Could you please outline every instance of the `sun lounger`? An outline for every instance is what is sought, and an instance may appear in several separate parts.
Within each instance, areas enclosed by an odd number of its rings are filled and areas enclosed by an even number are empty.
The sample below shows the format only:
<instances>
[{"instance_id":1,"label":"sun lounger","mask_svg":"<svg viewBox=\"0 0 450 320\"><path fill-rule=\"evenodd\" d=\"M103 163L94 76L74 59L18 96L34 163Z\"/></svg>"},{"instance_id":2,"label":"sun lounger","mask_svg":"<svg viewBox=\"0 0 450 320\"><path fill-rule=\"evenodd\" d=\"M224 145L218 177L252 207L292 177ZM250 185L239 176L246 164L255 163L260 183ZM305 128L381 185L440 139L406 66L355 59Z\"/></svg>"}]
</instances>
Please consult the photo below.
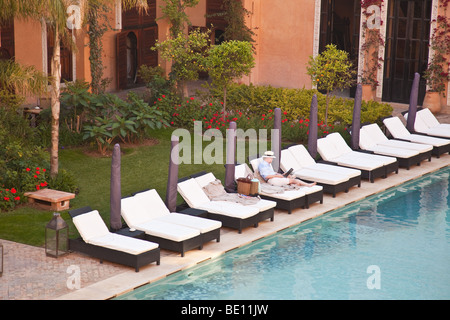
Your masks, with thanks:
<instances>
[{"instance_id":1,"label":"sun lounger","mask_svg":"<svg viewBox=\"0 0 450 320\"><path fill-rule=\"evenodd\" d=\"M450 138L450 124L441 124L436 118L428 108L424 108L418 111L417 111L414 125L414 129L416 133L443 138ZM407 120L408 114L409 113L405 113L404 116Z\"/></svg>"},{"instance_id":2,"label":"sun lounger","mask_svg":"<svg viewBox=\"0 0 450 320\"><path fill-rule=\"evenodd\" d=\"M203 244L215 239L220 242L220 232L221 222L212 220L169 211L155 189L136 193L134 196L122 199L121 204L121 214L128 226L145 232L147 240L159 243L161 248L178 252L183 256L185 252L195 248L202 248Z\"/></svg>"},{"instance_id":3,"label":"sun lounger","mask_svg":"<svg viewBox=\"0 0 450 320\"><path fill-rule=\"evenodd\" d=\"M258 193L262 199L270 200L276 202L276 209L288 210L288 214L291 214L293 209L302 207L306 207L306 193L302 190L286 190L281 193L265 193L263 190ZM246 163L242 164L236 165L235 170L235 180L242 177L247 177L248 173L253 173Z\"/></svg>"},{"instance_id":4,"label":"sun lounger","mask_svg":"<svg viewBox=\"0 0 450 320\"><path fill-rule=\"evenodd\" d=\"M323 188L320 184L315 186L311 187L302 186L297 190L305 193L305 208L309 208L310 204L317 202L323 203ZM260 157L258 158L250 157L249 160L255 174L260 177L258 170L260 162L264 160ZM264 198L269 199L269 195L265 194L260 194L260 196ZM286 191L285 193L286 195L291 193L291 191ZM285 203L284 208L289 207ZM282 197L282 195L277 195L277 197ZM262 180L262 176L260 179ZM277 201L280 202L282 201Z\"/></svg>"},{"instance_id":5,"label":"sun lounger","mask_svg":"<svg viewBox=\"0 0 450 320\"><path fill-rule=\"evenodd\" d=\"M357 185L359 188L361 184L361 171L357 169L347 168L325 163L317 163L311 156L303 145L294 145L282 150L281 163L281 169L285 172L291 168L294 170L293 174L299 178L306 181L315 181L324 188L324 192L332 194L334 198L337 193L343 191L347 192L351 187Z\"/></svg>"},{"instance_id":6,"label":"sun lounger","mask_svg":"<svg viewBox=\"0 0 450 320\"><path fill-rule=\"evenodd\" d=\"M388 117L383 120L384 124L394 139L417 143L430 145L433 146L432 154L438 157L445 153L450 152L450 141L447 139L440 138L419 134L410 133L401 121L399 117Z\"/></svg>"},{"instance_id":7,"label":"sun lounger","mask_svg":"<svg viewBox=\"0 0 450 320\"><path fill-rule=\"evenodd\" d=\"M137 195L121 199L121 214L128 227L145 232L145 240L155 242L159 244L161 248L173 251L180 252L183 258L185 252L195 248L201 249L204 243L201 231L197 228L192 228L181 224L177 224L157 217L161 212L154 215L148 213L153 210L154 203L148 199L148 194L146 195ZM156 202L155 207L157 212L158 205Z\"/></svg>"},{"instance_id":8,"label":"sun lounger","mask_svg":"<svg viewBox=\"0 0 450 320\"><path fill-rule=\"evenodd\" d=\"M361 127L360 134L359 147L363 150L371 151L376 154L380 154L395 157L399 160L399 166L408 169L414 164L420 165L421 161L426 159L430 160L431 156L432 146L403 141L389 140L383 133L377 124L369 124Z\"/></svg>"},{"instance_id":9,"label":"sun lounger","mask_svg":"<svg viewBox=\"0 0 450 320\"><path fill-rule=\"evenodd\" d=\"M394 172L398 173L398 163L397 159L393 157L371 154L363 152L354 151L347 145L345 141L339 133L335 132L330 134L323 138L318 139L317 144L319 153L323 160L345 167L348 167L360 170L362 178L367 179L373 183L375 178L386 177L389 173Z\"/></svg>"},{"instance_id":10,"label":"sun lounger","mask_svg":"<svg viewBox=\"0 0 450 320\"><path fill-rule=\"evenodd\" d=\"M71 216L74 224L80 234L81 238L77 239L70 239L69 244L70 250L80 252L99 259L108 261L132 267L138 272L140 267L155 262L160 265L160 250L158 244L140 239L138 239L115 233L110 232L99 214L97 210L93 210L89 207L84 207L79 209L69 211L69 215Z\"/></svg>"},{"instance_id":11,"label":"sun lounger","mask_svg":"<svg viewBox=\"0 0 450 320\"><path fill-rule=\"evenodd\" d=\"M255 205L245 205L228 201L216 201L210 200L202 188L210 182L215 181L215 176L211 173L208 173L194 178L190 177L179 179L177 186L178 191L190 208L205 210L208 212L208 218L222 222L222 226L237 229L240 234L243 228L251 226L257 227L259 222L269 219L273 222L274 216L274 212L275 202L265 200L261 200Z\"/></svg>"}]
</instances>

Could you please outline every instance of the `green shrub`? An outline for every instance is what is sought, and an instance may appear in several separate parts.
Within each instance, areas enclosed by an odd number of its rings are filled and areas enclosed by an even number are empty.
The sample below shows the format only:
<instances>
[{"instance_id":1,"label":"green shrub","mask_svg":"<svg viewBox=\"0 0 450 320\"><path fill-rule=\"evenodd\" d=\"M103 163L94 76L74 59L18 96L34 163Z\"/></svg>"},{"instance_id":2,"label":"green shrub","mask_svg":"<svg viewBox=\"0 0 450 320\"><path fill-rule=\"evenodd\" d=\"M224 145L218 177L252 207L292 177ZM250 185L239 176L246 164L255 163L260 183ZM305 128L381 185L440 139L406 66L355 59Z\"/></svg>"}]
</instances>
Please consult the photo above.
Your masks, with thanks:
<instances>
[{"instance_id":1,"label":"green shrub","mask_svg":"<svg viewBox=\"0 0 450 320\"><path fill-rule=\"evenodd\" d=\"M60 169L57 176L54 178L49 177L48 180L48 188L68 192L78 194L79 192L79 188L76 180L74 174L64 169Z\"/></svg>"},{"instance_id":2,"label":"green shrub","mask_svg":"<svg viewBox=\"0 0 450 320\"><path fill-rule=\"evenodd\" d=\"M247 114L262 114L279 107L283 111L287 112L287 118L291 120L309 119L311 101L314 94L316 94L318 99L318 121L325 121L326 96L316 90L298 89L276 88L270 86L238 85L234 85L230 90L228 94L228 99L229 109L239 110ZM351 124L353 113L354 100L338 97L332 97L330 101L328 119L329 124L340 123ZM361 109L361 122L375 122L382 118L390 115L393 109L389 104L372 101L367 102L363 101Z\"/></svg>"}]
</instances>

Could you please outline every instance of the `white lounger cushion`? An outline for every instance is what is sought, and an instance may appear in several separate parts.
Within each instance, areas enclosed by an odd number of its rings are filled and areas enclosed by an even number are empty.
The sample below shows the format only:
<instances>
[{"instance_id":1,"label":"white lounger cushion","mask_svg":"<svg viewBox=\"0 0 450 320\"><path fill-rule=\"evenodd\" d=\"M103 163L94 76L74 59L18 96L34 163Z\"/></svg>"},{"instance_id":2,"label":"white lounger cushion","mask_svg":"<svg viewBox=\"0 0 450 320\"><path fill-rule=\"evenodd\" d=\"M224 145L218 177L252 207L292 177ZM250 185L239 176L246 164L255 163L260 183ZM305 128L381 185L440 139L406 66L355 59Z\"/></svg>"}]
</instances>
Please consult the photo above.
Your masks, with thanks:
<instances>
[{"instance_id":1,"label":"white lounger cushion","mask_svg":"<svg viewBox=\"0 0 450 320\"><path fill-rule=\"evenodd\" d=\"M149 251L158 248L158 244L148 241L134 238L126 236L113 233L97 238L91 240L90 243L91 244L115 250L137 255L141 253Z\"/></svg>"},{"instance_id":2,"label":"white lounger cushion","mask_svg":"<svg viewBox=\"0 0 450 320\"><path fill-rule=\"evenodd\" d=\"M389 163L395 162L396 158L387 157L378 155L368 154L353 151L344 143L345 147L341 146L341 142L337 139L329 138L336 133L332 133L325 137L317 140L317 149L324 160L334 162L342 166L347 166L363 170L373 170L381 167ZM337 133L336 134L343 140L342 137Z\"/></svg>"},{"instance_id":3,"label":"white lounger cushion","mask_svg":"<svg viewBox=\"0 0 450 320\"><path fill-rule=\"evenodd\" d=\"M414 131L422 133L429 135L441 137L446 138L450 138L450 126L447 124L440 124L434 116L429 109L424 109L417 112L414 124ZM407 120L408 115L405 113L405 117Z\"/></svg>"},{"instance_id":4,"label":"white lounger cushion","mask_svg":"<svg viewBox=\"0 0 450 320\"><path fill-rule=\"evenodd\" d=\"M335 133L330 134L325 138L331 141L339 150L344 150L343 152L346 156L357 157L361 159L373 161L381 161L385 165L390 164L396 162L396 158L387 156L379 155L369 154L362 152L358 152L354 151L347 145L345 141L339 133L335 132Z\"/></svg>"},{"instance_id":5,"label":"white lounger cushion","mask_svg":"<svg viewBox=\"0 0 450 320\"><path fill-rule=\"evenodd\" d=\"M290 150L286 149L281 151L281 163L280 165L283 171L287 171L291 168L295 169L292 174L301 179L304 179L310 181L314 181L319 183L323 183L331 185L335 185L344 182L348 181L349 178L345 175L321 171L308 168L302 168L299 163L298 159L292 154Z\"/></svg>"},{"instance_id":6,"label":"white lounger cushion","mask_svg":"<svg viewBox=\"0 0 450 320\"><path fill-rule=\"evenodd\" d=\"M415 128L416 131L421 132L420 128L428 129L432 129L434 128L439 129L450 130L450 124L441 124L433 114L428 108L424 108L416 113ZM408 114L405 114L406 119Z\"/></svg>"},{"instance_id":7,"label":"white lounger cushion","mask_svg":"<svg viewBox=\"0 0 450 320\"><path fill-rule=\"evenodd\" d=\"M201 233L205 233L219 228L223 225L220 221L204 218L193 216L186 214L173 212L159 218L158 217L158 221L163 221L188 227L195 229L198 229Z\"/></svg>"},{"instance_id":8,"label":"white lounger cushion","mask_svg":"<svg viewBox=\"0 0 450 320\"><path fill-rule=\"evenodd\" d=\"M148 208L146 204L142 201L141 197L134 197L123 198L121 201L121 212L122 216L129 227L146 232L147 234L175 241L182 241L199 235L200 231L197 229L191 228L175 224L157 220L159 219L152 218L145 214Z\"/></svg>"},{"instance_id":9,"label":"white lounger cushion","mask_svg":"<svg viewBox=\"0 0 450 320\"><path fill-rule=\"evenodd\" d=\"M136 255L157 248L158 244L151 242L133 238L109 232L105 224L101 218L97 210L93 210L93 211L79 215L73 218L73 222L80 234L82 238L86 243L120 251Z\"/></svg>"},{"instance_id":10,"label":"white lounger cushion","mask_svg":"<svg viewBox=\"0 0 450 320\"><path fill-rule=\"evenodd\" d=\"M425 152L431 151L433 147L430 145L416 143L389 139L386 137L377 124L370 124L362 127L360 133L360 146L362 149L371 150L370 148L376 145L382 145L396 148L409 149L414 150L420 153Z\"/></svg>"},{"instance_id":11,"label":"white lounger cushion","mask_svg":"<svg viewBox=\"0 0 450 320\"><path fill-rule=\"evenodd\" d=\"M438 120L436 118L428 108L423 108L423 109L417 112L416 115L416 119L419 118L430 128L438 127L439 126L450 127L450 124L440 124Z\"/></svg>"},{"instance_id":12,"label":"white lounger cushion","mask_svg":"<svg viewBox=\"0 0 450 320\"><path fill-rule=\"evenodd\" d=\"M422 135L416 134L412 134L408 131L404 125L398 117L391 117L383 120L383 122L386 126L391 134L394 138L399 139L405 140L418 143L431 145L436 147L443 146L449 144L449 141L445 139Z\"/></svg>"},{"instance_id":13,"label":"white lounger cushion","mask_svg":"<svg viewBox=\"0 0 450 320\"><path fill-rule=\"evenodd\" d=\"M152 219L157 219L157 220L184 226L199 230L200 232L205 233L221 227L222 223L219 221L174 212L170 212L161 198L155 189L154 189L138 193L133 197L139 198L147 209L143 214Z\"/></svg>"},{"instance_id":14,"label":"white lounger cushion","mask_svg":"<svg viewBox=\"0 0 450 320\"><path fill-rule=\"evenodd\" d=\"M252 206L246 206L236 203L221 201L211 201L194 178L192 178L179 183L178 182L177 188L179 192L190 207L205 210L212 213L221 214L233 217L247 218L255 215L259 213L259 209Z\"/></svg>"},{"instance_id":15,"label":"white lounger cushion","mask_svg":"<svg viewBox=\"0 0 450 320\"><path fill-rule=\"evenodd\" d=\"M202 189L202 188L193 177L189 179L184 181L177 184L178 191L182 196L187 203L191 208L197 208L202 204L210 202L210 200L206 194Z\"/></svg>"},{"instance_id":16,"label":"white lounger cushion","mask_svg":"<svg viewBox=\"0 0 450 320\"><path fill-rule=\"evenodd\" d=\"M155 219L136 225L129 226L142 231L150 235L155 236L174 241L178 242L193 238L200 235L200 231L196 229L187 227L180 225Z\"/></svg>"},{"instance_id":17,"label":"white lounger cushion","mask_svg":"<svg viewBox=\"0 0 450 320\"><path fill-rule=\"evenodd\" d=\"M254 216L260 212L259 208L252 206L246 206L236 203L225 201L210 201L209 203L204 203L197 207L198 209L207 210L208 212L218 214L244 219Z\"/></svg>"},{"instance_id":18,"label":"white lounger cushion","mask_svg":"<svg viewBox=\"0 0 450 320\"><path fill-rule=\"evenodd\" d=\"M292 153L294 157L300 164L304 168L322 171L329 173L337 174L347 176L345 177L352 178L361 175L361 171L356 169L348 168L341 167L327 164L320 163L316 163L307 150L303 145L297 145L287 148Z\"/></svg>"},{"instance_id":19,"label":"white lounger cushion","mask_svg":"<svg viewBox=\"0 0 450 320\"><path fill-rule=\"evenodd\" d=\"M395 157L404 158L409 158L415 156L419 154L419 152L411 149L407 149L390 146L387 143L388 139L383 135L384 137L380 136L373 125L368 125L361 128L360 133L360 140L359 144L361 149L371 151L377 154L381 154ZM379 127L375 124L374 124L377 128Z\"/></svg>"},{"instance_id":20,"label":"white lounger cushion","mask_svg":"<svg viewBox=\"0 0 450 320\"><path fill-rule=\"evenodd\" d=\"M261 199L255 204L249 205L245 205L245 207L254 207L258 208L258 210L262 212L275 207L276 206L276 202L268 200ZM208 173L195 178L194 179L202 188L207 185L207 184L216 180L215 176L210 172Z\"/></svg>"}]
</instances>

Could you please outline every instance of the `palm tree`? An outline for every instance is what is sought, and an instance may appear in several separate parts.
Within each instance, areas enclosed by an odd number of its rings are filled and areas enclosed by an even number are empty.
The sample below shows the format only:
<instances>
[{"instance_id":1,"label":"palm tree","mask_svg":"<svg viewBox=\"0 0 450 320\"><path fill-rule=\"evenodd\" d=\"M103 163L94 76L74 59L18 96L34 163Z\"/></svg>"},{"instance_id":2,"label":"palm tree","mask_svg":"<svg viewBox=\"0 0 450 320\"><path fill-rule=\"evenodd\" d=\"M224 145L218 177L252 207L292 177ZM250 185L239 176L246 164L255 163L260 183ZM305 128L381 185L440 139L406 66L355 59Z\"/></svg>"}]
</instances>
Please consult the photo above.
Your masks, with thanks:
<instances>
[{"instance_id":1,"label":"palm tree","mask_svg":"<svg viewBox=\"0 0 450 320\"><path fill-rule=\"evenodd\" d=\"M18 95L24 96L28 94L43 94L47 89L48 77L42 72L38 70L33 66L24 66L10 59L8 60L0 60L0 89L4 89L12 93L13 92Z\"/></svg>"},{"instance_id":2,"label":"palm tree","mask_svg":"<svg viewBox=\"0 0 450 320\"><path fill-rule=\"evenodd\" d=\"M68 29L66 28L68 16L67 10L70 5L76 5L80 8L87 8L89 1L101 2L113 4L115 0L47 0L0 0L0 24L15 18L20 19L30 19L40 21L52 30L54 41L54 46L51 58L51 111L52 115L51 128L50 167L50 177L56 177L58 173L59 159L58 153L59 143L60 87L61 76L60 73L61 68L60 59L60 42L64 39L71 39L68 36ZM147 0L122 0L123 8L137 7L147 9ZM85 15L80 9L80 17L83 21Z\"/></svg>"}]
</instances>

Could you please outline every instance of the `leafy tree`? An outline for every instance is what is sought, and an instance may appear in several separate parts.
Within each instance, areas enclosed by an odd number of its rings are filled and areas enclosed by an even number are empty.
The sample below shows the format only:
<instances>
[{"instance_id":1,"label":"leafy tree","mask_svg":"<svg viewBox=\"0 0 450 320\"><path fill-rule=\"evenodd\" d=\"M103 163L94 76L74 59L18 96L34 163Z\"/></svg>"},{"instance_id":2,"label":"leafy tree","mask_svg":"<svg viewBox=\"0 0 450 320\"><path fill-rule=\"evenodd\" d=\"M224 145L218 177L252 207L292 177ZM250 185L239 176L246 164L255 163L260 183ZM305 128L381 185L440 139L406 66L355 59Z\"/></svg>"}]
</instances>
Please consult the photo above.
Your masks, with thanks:
<instances>
[{"instance_id":1,"label":"leafy tree","mask_svg":"<svg viewBox=\"0 0 450 320\"><path fill-rule=\"evenodd\" d=\"M254 38L253 40L254 33L245 23L245 17L251 16L251 12L244 7L241 0L223 0L222 9L225 11L210 15L211 16L222 16L227 24L224 31L224 36L223 34L225 40L233 40L246 41L254 43Z\"/></svg>"},{"instance_id":2,"label":"leafy tree","mask_svg":"<svg viewBox=\"0 0 450 320\"><path fill-rule=\"evenodd\" d=\"M176 37L168 39L162 42L157 41L155 45L156 46L151 49L160 51L162 57L167 60L172 62L172 74L176 79L178 88L182 96L187 96L187 92L186 81L197 80L199 71L204 70L205 64L205 48L207 48L209 44L209 32L203 32L198 29L195 29L186 36L180 32Z\"/></svg>"},{"instance_id":3,"label":"leafy tree","mask_svg":"<svg viewBox=\"0 0 450 320\"><path fill-rule=\"evenodd\" d=\"M59 144L59 127L60 105L60 85L61 79L60 72L61 68L60 49L60 44L62 40L71 43L70 47L74 47L71 42L67 26L68 22L68 15L67 10L70 5L80 5L79 2L75 2L64 0L29 0L25 1L9 0L0 0L0 24L14 18L23 19L32 19L46 24L52 32L54 39L54 47L51 56L51 111L52 115L51 126L50 170L50 176L53 178L57 176L59 164L58 148ZM124 8L135 6L147 8L147 0L122 0ZM86 15L82 12L80 7L80 15L76 17L84 20ZM93 1L103 1L113 4L115 0L90 0ZM81 7L86 8L89 0L84 0Z\"/></svg>"},{"instance_id":4,"label":"leafy tree","mask_svg":"<svg viewBox=\"0 0 450 320\"><path fill-rule=\"evenodd\" d=\"M327 126L328 114L328 107L332 92L337 89L341 89L349 88L354 84L356 72L354 69L352 64L348 57L348 53L342 50L338 50L335 44L326 45L326 50L314 58L311 56L308 62L309 67L307 67L307 74L311 76L312 81L316 84L318 89L326 91L326 98L325 123Z\"/></svg>"},{"instance_id":5,"label":"leafy tree","mask_svg":"<svg viewBox=\"0 0 450 320\"><path fill-rule=\"evenodd\" d=\"M245 75L249 75L254 65L254 58L252 54L252 47L251 43L244 41L230 40L214 46L209 50L206 63L213 85L223 90L223 112L225 117L226 108L227 89L232 85L233 81Z\"/></svg>"},{"instance_id":6,"label":"leafy tree","mask_svg":"<svg viewBox=\"0 0 450 320\"><path fill-rule=\"evenodd\" d=\"M190 25L189 19L185 11L186 8L195 7L199 2L199 0L162 0L166 4L161 6L160 5L163 15L161 19L168 18L171 24L170 29L170 34L172 38L178 37L180 33L184 32L185 24Z\"/></svg>"}]
</instances>

